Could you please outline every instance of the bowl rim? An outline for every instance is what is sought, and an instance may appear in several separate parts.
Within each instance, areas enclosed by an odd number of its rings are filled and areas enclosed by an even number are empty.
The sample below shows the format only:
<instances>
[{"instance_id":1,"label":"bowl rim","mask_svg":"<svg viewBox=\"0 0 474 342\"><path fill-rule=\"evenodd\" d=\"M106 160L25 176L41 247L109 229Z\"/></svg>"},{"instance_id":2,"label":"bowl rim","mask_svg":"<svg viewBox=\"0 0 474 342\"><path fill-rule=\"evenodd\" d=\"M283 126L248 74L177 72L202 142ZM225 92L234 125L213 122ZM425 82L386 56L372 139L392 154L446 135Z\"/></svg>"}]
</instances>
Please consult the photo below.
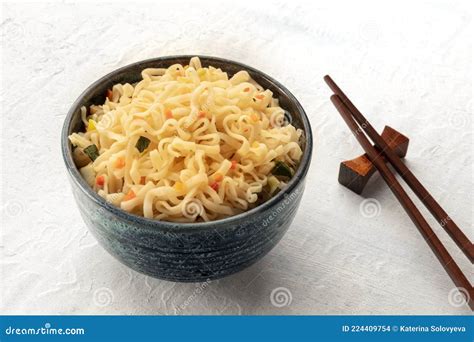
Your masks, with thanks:
<instances>
[{"instance_id":1,"label":"bowl rim","mask_svg":"<svg viewBox=\"0 0 474 342\"><path fill-rule=\"evenodd\" d=\"M313 140L310 122L302 106L293 94L279 82L262 71L239 62L219 57L203 55L187 55L174 55L151 58L135 62L116 69L103 76L88 86L78 97L71 106L64 121L61 134L61 148L63 157L69 176L84 194L98 206L104 208L115 216L123 220L140 224L140 228L145 228L175 230L181 232L193 232L200 230L215 229L215 226L236 223L261 211L266 210L276 205L286 198L299 183L303 181L310 166L313 146ZM303 129L305 136L305 145L298 169L285 188L265 202L247 211L231 216L216 220L204 222L184 222L164 221L137 215L126 211L108 202L96 193L84 180L73 160L68 137L68 133L74 114L83 104L84 98L94 93L95 87L105 82L115 75L135 67L148 63L168 61L172 64L174 59L189 59L195 56L210 62L215 61L225 64L231 64L267 79L275 87L280 89L295 105L303 123Z\"/></svg>"}]
</instances>

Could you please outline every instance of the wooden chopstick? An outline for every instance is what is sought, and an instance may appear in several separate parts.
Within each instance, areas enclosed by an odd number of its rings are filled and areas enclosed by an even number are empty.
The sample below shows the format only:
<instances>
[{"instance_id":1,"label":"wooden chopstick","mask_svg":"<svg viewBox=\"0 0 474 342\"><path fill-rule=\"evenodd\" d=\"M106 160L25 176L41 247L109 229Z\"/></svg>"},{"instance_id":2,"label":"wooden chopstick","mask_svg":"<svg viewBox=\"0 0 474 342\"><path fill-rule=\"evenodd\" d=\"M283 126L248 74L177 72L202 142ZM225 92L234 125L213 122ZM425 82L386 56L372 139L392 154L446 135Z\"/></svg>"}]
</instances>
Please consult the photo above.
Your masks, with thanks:
<instances>
[{"instance_id":1,"label":"wooden chopstick","mask_svg":"<svg viewBox=\"0 0 474 342\"><path fill-rule=\"evenodd\" d=\"M457 287L463 288L467 293L466 298L469 306L474 310L474 290L470 283L457 264L429 225L413 202L380 156L382 152L378 152L368 139L354 119L350 110L341 99L338 95L332 95L331 100L345 121L373 164L381 174L383 178L399 201L424 238L428 243L434 253ZM464 291L460 292L465 295Z\"/></svg>"},{"instance_id":2,"label":"wooden chopstick","mask_svg":"<svg viewBox=\"0 0 474 342\"><path fill-rule=\"evenodd\" d=\"M383 153L386 158L397 171L421 201L455 242L472 263L474 262L474 245L432 196L396 154L391 150L387 144L368 121L330 77L327 74L324 79L333 92L337 95L348 108L354 118L374 143Z\"/></svg>"}]
</instances>

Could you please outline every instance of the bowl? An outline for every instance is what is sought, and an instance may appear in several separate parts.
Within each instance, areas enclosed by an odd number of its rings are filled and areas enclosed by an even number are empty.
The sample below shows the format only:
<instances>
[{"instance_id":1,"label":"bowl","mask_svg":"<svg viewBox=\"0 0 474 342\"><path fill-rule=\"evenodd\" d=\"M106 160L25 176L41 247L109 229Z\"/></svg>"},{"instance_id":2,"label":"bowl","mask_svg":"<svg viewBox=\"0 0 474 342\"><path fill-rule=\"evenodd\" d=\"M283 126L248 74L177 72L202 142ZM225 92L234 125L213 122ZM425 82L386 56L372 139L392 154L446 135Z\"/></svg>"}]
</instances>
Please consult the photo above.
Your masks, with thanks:
<instances>
[{"instance_id":1,"label":"bowl","mask_svg":"<svg viewBox=\"0 0 474 342\"><path fill-rule=\"evenodd\" d=\"M105 201L83 179L74 163L72 156L72 147L67 137L72 133L83 130L80 114L80 107L104 102L106 90L115 84L124 82L133 83L140 80L140 72L146 68L167 67L176 63L187 64L192 56L183 55L154 58L134 63L116 70L101 78L88 87L73 104L66 117L61 136L62 153L72 188L72 192L82 217L91 232L102 246L114 257L132 269L150 276L171 281L186 282L200 282L220 278L237 272L256 262L271 250L281 239L289 227L297 211L304 191L305 179L310 164L312 152L312 136L310 124L302 107L295 97L281 84L261 71L237 62L215 57L199 56L203 66L214 66L227 72L230 76L240 70L247 70L252 78L265 88L270 89L280 102L280 106L288 111L292 117L292 124L304 131L304 136L302 144L303 153L300 164L293 177L285 188L269 200L258 206L241 214L210 222L186 223L178 223L149 219L129 213Z\"/></svg>"}]
</instances>

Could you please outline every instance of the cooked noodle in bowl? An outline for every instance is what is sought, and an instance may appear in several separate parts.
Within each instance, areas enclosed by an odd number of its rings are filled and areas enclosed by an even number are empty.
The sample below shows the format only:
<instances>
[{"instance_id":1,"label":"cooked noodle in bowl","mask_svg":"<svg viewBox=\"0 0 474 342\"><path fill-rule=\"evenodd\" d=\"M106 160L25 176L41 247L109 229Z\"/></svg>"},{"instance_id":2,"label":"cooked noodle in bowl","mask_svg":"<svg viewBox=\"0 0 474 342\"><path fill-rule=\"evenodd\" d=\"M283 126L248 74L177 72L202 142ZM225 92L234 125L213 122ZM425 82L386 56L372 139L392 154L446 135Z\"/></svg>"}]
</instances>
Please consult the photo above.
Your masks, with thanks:
<instances>
[{"instance_id":1,"label":"cooked noodle in bowl","mask_svg":"<svg viewBox=\"0 0 474 342\"><path fill-rule=\"evenodd\" d=\"M273 196L290 180L299 164L302 154L300 142L303 132L291 125L291 119L269 90L264 89L252 79L246 71L239 71L229 78L226 72L217 68L202 66L198 57L192 57L188 65L174 64L167 68L149 68L142 71L142 80L134 84L116 84L107 92L104 104L82 107L81 117L85 127L84 132L73 133L68 137L74 147L73 158L83 177L101 197L128 212L160 220L180 222L212 221L244 212Z\"/></svg>"}]
</instances>

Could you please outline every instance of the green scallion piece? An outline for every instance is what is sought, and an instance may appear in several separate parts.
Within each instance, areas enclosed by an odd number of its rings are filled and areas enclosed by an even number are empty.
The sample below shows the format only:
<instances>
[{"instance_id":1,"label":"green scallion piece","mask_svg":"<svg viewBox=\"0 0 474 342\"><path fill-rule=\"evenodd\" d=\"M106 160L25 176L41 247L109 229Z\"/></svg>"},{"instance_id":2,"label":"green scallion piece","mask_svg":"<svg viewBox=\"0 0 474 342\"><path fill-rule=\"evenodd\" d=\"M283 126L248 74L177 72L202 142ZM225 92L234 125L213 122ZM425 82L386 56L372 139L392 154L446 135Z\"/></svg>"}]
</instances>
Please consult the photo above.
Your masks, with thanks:
<instances>
[{"instance_id":1,"label":"green scallion piece","mask_svg":"<svg viewBox=\"0 0 474 342\"><path fill-rule=\"evenodd\" d=\"M150 140L147 138L143 136L140 136L140 137L136 144L136 148L138 149L140 153L144 151L149 145L150 144Z\"/></svg>"},{"instance_id":2,"label":"green scallion piece","mask_svg":"<svg viewBox=\"0 0 474 342\"><path fill-rule=\"evenodd\" d=\"M83 149L84 153L86 153L89 158L93 161L99 156L99 152L97 146L94 144L91 145Z\"/></svg>"},{"instance_id":3,"label":"green scallion piece","mask_svg":"<svg viewBox=\"0 0 474 342\"><path fill-rule=\"evenodd\" d=\"M274 167L271 172L273 175L278 176L282 176L290 178L292 177L293 173L292 169L285 163L281 161L277 161Z\"/></svg>"}]
</instances>

